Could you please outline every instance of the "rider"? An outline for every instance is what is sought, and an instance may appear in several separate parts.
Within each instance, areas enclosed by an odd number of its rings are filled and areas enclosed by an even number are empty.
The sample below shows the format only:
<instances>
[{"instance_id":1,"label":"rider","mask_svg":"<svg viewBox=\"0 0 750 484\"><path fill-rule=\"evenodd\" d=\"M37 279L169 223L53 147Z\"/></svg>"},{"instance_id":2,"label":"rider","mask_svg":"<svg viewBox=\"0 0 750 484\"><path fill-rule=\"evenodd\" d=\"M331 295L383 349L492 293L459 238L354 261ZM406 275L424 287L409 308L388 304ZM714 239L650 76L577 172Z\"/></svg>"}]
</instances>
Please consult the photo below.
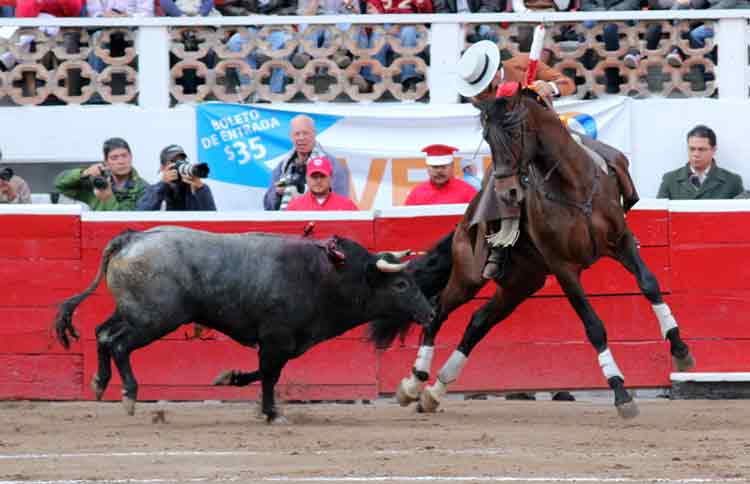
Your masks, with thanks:
<instances>
[{"instance_id":1,"label":"rider","mask_svg":"<svg viewBox=\"0 0 750 484\"><path fill-rule=\"evenodd\" d=\"M485 40L476 43L464 52L457 66L456 88L459 93L474 103L495 99L497 87L506 82L524 83L529 64L529 54L519 54L502 63L498 46L492 41ZM572 95L576 89L575 83L561 72L540 61L536 71L536 79L530 86L542 97L549 101L554 97ZM500 276L503 262L507 253L504 247L492 246L483 273L484 278L490 280ZM490 221L497 218L489 214L477 214L481 220ZM483 215L490 216L484 219Z\"/></svg>"}]
</instances>

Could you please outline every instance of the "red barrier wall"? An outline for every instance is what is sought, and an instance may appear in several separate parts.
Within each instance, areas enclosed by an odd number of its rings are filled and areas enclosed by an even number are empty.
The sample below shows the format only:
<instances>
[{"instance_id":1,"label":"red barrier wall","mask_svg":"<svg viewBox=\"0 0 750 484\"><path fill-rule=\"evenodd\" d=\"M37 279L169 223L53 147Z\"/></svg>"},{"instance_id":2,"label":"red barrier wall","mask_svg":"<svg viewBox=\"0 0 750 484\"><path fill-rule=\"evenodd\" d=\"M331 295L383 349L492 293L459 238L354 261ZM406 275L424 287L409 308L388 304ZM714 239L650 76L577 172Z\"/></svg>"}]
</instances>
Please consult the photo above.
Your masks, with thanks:
<instances>
[{"instance_id":1,"label":"red barrier wall","mask_svg":"<svg viewBox=\"0 0 750 484\"><path fill-rule=\"evenodd\" d=\"M94 328L111 313L114 304L103 283L77 311L74 320L83 337L66 352L55 342L51 330L56 304L87 286L96 274L103 246L124 228L142 229L165 224L187 226L219 232L264 231L299 235L310 219L304 214L231 213L207 214L137 213L124 214L80 213L78 207L64 206L0 207L0 277L4 282L0 299L0 399L93 399L88 383L96 367ZM628 222L640 241L643 258L656 275L698 363L697 371L748 371L750 367L750 328L745 318L750 309L750 270L742 262L750 244L750 205L691 206L648 200L628 215ZM457 391L499 391L554 388L606 388L606 384L581 324L551 277L543 289L491 332L472 354L459 380L450 389ZM392 392L413 364L419 339L417 330L386 351L378 351L365 341L363 326L333 341L322 343L286 367L279 389L285 399L361 399ZM256 369L256 353L212 331L194 340L192 327L186 327L133 354L133 367L140 384L141 399L252 399L258 394L258 385L240 389L208 386L215 375L226 368ZM634 280L620 265L605 259L584 274L583 281L595 309L606 324L613 353L630 387L669 387L670 357L649 304L640 294ZM323 214L315 223L314 235L320 239L335 233L356 240L372 250L427 249L459 222L463 207L422 207L353 214ZM487 285L476 299L455 312L443 327L437 343L433 373L455 348L471 315L494 293L494 285ZM119 399L121 388L117 372L104 398Z\"/></svg>"}]
</instances>

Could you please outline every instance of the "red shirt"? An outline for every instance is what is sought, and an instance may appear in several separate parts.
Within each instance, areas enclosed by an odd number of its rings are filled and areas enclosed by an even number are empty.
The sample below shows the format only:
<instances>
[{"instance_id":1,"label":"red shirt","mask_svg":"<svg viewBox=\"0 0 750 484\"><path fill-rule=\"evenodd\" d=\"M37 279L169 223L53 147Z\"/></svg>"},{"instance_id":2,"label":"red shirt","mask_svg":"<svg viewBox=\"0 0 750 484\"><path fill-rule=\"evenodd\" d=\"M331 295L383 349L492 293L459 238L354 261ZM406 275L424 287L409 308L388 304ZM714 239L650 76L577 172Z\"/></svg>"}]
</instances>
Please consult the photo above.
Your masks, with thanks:
<instances>
[{"instance_id":1,"label":"red shirt","mask_svg":"<svg viewBox=\"0 0 750 484\"><path fill-rule=\"evenodd\" d=\"M320 204L310 191L303 195L293 199L289 203L287 207L287 211L355 211L359 210L352 200L344 196L338 194L334 192L330 192L323 204Z\"/></svg>"},{"instance_id":2,"label":"red shirt","mask_svg":"<svg viewBox=\"0 0 750 484\"><path fill-rule=\"evenodd\" d=\"M433 13L433 9L432 0L368 0L367 3L373 5L378 12L382 14L396 14L419 13Z\"/></svg>"},{"instance_id":3,"label":"red shirt","mask_svg":"<svg viewBox=\"0 0 750 484\"><path fill-rule=\"evenodd\" d=\"M469 203L477 192L476 189L461 179L455 178L451 178L447 183L440 187L436 186L429 180L414 187L406 198L405 205L423 205L446 204Z\"/></svg>"},{"instance_id":4,"label":"red shirt","mask_svg":"<svg viewBox=\"0 0 750 484\"><path fill-rule=\"evenodd\" d=\"M16 17L36 17L41 13L46 13L58 17L79 17L83 6L84 0L44 0L40 1L34 0L17 0L15 13Z\"/></svg>"}]
</instances>

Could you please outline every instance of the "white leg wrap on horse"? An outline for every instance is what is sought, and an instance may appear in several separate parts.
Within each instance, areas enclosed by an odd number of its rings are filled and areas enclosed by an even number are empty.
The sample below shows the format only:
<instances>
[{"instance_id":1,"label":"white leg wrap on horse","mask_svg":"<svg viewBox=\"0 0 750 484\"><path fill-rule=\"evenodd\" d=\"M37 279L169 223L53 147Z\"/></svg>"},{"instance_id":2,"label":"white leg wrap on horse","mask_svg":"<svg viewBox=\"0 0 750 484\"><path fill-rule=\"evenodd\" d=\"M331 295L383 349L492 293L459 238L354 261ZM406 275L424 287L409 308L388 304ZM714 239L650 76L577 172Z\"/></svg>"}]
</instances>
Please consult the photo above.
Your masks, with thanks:
<instances>
[{"instance_id":1,"label":"white leg wrap on horse","mask_svg":"<svg viewBox=\"0 0 750 484\"><path fill-rule=\"evenodd\" d=\"M465 355L459 351L455 350L439 372L438 377L439 380L447 384L456 380L468 358Z\"/></svg>"},{"instance_id":2,"label":"white leg wrap on horse","mask_svg":"<svg viewBox=\"0 0 750 484\"><path fill-rule=\"evenodd\" d=\"M403 391L411 398L416 398L419 393L419 387L421 383L416 377L413 373L407 378L404 378L401 383Z\"/></svg>"},{"instance_id":3,"label":"white leg wrap on horse","mask_svg":"<svg viewBox=\"0 0 750 484\"><path fill-rule=\"evenodd\" d=\"M429 373L430 370L434 352L434 346L423 346L425 345L419 347L417 358L414 366L415 370L424 372Z\"/></svg>"},{"instance_id":4,"label":"white leg wrap on horse","mask_svg":"<svg viewBox=\"0 0 750 484\"><path fill-rule=\"evenodd\" d=\"M443 383L439 377L435 382L429 389L433 396L436 401L440 401L447 392L447 384Z\"/></svg>"},{"instance_id":5,"label":"white leg wrap on horse","mask_svg":"<svg viewBox=\"0 0 750 484\"><path fill-rule=\"evenodd\" d=\"M614 377L619 377L625 380L613 357L609 348L598 354L598 359L599 363L604 375L608 379Z\"/></svg>"},{"instance_id":6,"label":"white leg wrap on horse","mask_svg":"<svg viewBox=\"0 0 750 484\"><path fill-rule=\"evenodd\" d=\"M677 326L676 320L673 316L669 307L665 302L660 304L652 305L652 308L658 319L660 326L663 338L666 338L668 331Z\"/></svg>"}]
</instances>

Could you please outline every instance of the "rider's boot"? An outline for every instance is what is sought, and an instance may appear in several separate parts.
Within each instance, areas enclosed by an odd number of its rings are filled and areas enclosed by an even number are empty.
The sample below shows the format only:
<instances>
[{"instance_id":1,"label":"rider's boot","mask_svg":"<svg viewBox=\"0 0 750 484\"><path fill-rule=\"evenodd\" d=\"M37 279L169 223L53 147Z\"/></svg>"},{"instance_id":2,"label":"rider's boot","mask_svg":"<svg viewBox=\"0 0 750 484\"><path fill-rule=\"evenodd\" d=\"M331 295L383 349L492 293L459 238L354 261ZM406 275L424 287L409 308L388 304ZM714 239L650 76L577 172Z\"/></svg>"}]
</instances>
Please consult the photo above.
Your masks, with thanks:
<instances>
[{"instance_id":1,"label":"rider's boot","mask_svg":"<svg viewBox=\"0 0 750 484\"><path fill-rule=\"evenodd\" d=\"M507 247L492 247L482 274L484 279L489 280L493 280L502 276L504 267L506 261L508 249Z\"/></svg>"}]
</instances>

